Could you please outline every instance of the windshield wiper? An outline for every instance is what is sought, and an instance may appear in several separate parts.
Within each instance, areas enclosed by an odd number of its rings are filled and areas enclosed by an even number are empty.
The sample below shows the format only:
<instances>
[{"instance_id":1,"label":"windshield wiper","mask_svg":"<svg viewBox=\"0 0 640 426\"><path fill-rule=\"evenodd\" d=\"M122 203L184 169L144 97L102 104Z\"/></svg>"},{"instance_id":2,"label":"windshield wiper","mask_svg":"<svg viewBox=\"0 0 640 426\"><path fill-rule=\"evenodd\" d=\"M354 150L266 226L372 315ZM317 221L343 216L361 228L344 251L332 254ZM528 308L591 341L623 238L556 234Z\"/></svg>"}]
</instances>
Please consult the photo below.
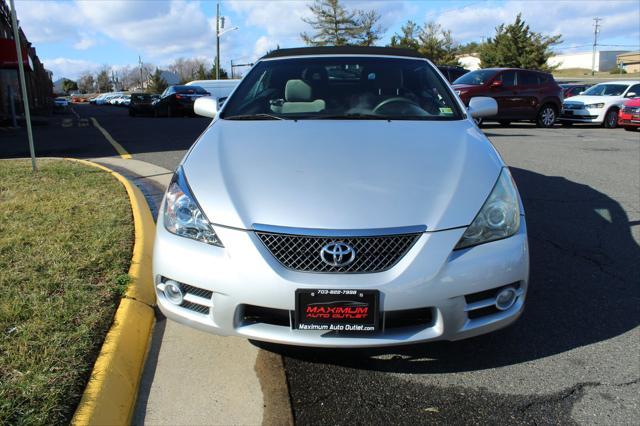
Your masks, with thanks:
<instances>
[{"instance_id":1,"label":"windshield wiper","mask_svg":"<svg viewBox=\"0 0 640 426\"><path fill-rule=\"evenodd\" d=\"M263 113L256 114L244 114L228 116L223 117L223 119L230 120L285 120L284 118L269 114Z\"/></svg>"},{"instance_id":2,"label":"windshield wiper","mask_svg":"<svg viewBox=\"0 0 640 426\"><path fill-rule=\"evenodd\" d=\"M388 120L395 119L398 117L392 116L375 114L359 113L347 113L343 114L339 114L315 115L311 116L299 117L305 119L330 119L341 120L339 119L348 120Z\"/></svg>"},{"instance_id":3,"label":"windshield wiper","mask_svg":"<svg viewBox=\"0 0 640 426\"><path fill-rule=\"evenodd\" d=\"M299 117L301 119L313 119L344 120L384 120L388 121L395 120L423 120L438 119L434 116L422 116L414 115L410 116L394 115L371 114L365 113L345 113L347 114L325 115L318 115Z\"/></svg>"}]
</instances>

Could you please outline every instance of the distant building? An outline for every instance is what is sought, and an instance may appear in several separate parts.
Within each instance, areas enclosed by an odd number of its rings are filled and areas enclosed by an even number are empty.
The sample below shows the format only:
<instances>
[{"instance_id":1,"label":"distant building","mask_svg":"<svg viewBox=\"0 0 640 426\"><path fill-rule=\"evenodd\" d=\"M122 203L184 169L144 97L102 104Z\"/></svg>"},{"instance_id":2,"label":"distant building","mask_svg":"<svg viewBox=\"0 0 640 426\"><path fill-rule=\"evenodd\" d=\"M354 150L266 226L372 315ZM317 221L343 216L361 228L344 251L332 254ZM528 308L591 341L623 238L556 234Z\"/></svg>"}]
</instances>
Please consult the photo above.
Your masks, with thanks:
<instances>
[{"instance_id":1,"label":"distant building","mask_svg":"<svg viewBox=\"0 0 640 426\"><path fill-rule=\"evenodd\" d=\"M617 66L622 68L628 73L635 73L640 72L640 51L633 52L629 52L617 55L616 62Z\"/></svg>"},{"instance_id":2,"label":"distant building","mask_svg":"<svg viewBox=\"0 0 640 426\"><path fill-rule=\"evenodd\" d=\"M461 66L468 70L472 71L476 70L480 68L480 63L481 61L477 53L472 53L470 54L458 55L457 58Z\"/></svg>"},{"instance_id":3,"label":"distant building","mask_svg":"<svg viewBox=\"0 0 640 426\"><path fill-rule=\"evenodd\" d=\"M592 51L567 54L563 54L550 57L547 62L551 66L557 66L558 70L567 69L571 69L578 68L591 70L592 66L593 55ZM595 71L609 71L617 67L616 57L621 54L627 53L629 51L613 50L597 50L595 58Z\"/></svg>"},{"instance_id":4,"label":"distant building","mask_svg":"<svg viewBox=\"0 0 640 426\"><path fill-rule=\"evenodd\" d=\"M10 10L5 0L0 0L0 121L11 114L10 99L13 99L17 113L22 113L22 103L18 72L18 64L17 55L11 22ZM49 111L52 104L52 90L51 73L44 68L37 55L35 49L20 28L20 35L27 90L30 108L36 113Z\"/></svg>"}]
</instances>

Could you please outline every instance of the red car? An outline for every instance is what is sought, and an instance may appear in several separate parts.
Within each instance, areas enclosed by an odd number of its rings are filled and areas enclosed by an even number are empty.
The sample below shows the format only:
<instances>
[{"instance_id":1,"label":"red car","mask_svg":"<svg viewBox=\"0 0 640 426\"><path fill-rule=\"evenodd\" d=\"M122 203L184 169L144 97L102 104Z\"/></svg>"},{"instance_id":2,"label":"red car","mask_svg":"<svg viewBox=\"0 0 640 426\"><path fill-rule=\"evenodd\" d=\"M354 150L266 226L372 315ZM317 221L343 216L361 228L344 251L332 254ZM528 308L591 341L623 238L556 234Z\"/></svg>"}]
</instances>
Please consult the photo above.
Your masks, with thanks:
<instances>
[{"instance_id":1,"label":"red car","mask_svg":"<svg viewBox=\"0 0 640 426\"><path fill-rule=\"evenodd\" d=\"M638 130L640 127L640 97L637 97L630 99L624 103L618 114L618 125L624 127L627 131Z\"/></svg>"},{"instance_id":2,"label":"red car","mask_svg":"<svg viewBox=\"0 0 640 426\"><path fill-rule=\"evenodd\" d=\"M574 84L569 83L565 84L558 84L563 90L564 99L571 97L576 96L585 91L592 85L588 84Z\"/></svg>"},{"instance_id":3,"label":"red car","mask_svg":"<svg viewBox=\"0 0 640 426\"><path fill-rule=\"evenodd\" d=\"M505 126L516 120L526 120L535 121L539 127L552 127L562 108L563 90L558 85L551 74L537 71L507 68L489 68L470 72L460 77L452 85L466 106L472 97L483 96L494 98L498 105L498 114L494 117L488 117L487 120L496 121Z\"/></svg>"}]
</instances>

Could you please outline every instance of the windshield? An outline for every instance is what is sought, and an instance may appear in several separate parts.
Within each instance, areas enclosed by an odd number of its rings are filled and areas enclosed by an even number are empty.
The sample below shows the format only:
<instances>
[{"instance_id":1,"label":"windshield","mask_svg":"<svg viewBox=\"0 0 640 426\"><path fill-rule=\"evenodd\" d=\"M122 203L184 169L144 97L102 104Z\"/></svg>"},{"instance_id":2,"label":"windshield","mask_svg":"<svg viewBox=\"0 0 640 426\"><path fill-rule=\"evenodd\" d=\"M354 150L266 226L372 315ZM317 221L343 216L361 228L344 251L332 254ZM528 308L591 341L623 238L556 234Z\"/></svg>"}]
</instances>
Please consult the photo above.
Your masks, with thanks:
<instances>
[{"instance_id":1,"label":"windshield","mask_svg":"<svg viewBox=\"0 0 640 426\"><path fill-rule=\"evenodd\" d=\"M477 70L465 74L454 81L453 84L479 85L482 85L495 76L496 71L492 70Z\"/></svg>"},{"instance_id":2,"label":"windshield","mask_svg":"<svg viewBox=\"0 0 640 426\"><path fill-rule=\"evenodd\" d=\"M583 95L596 96L621 96L624 92L628 86L620 84L599 84L590 88L583 93Z\"/></svg>"},{"instance_id":3,"label":"windshield","mask_svg":"<svg viewBox=\"0 0 640 426\"><path fill-rule=\"evenodd\" d=\"M370 119L441 120L460 119L462 114L446 84L427 61L416 59L359 56L353 57L326 57L267 60L259 62L242 81L238 88L228 100L221 115L222 119Z\"/></svg>"},{"instance_id":4,"label":"windshield","mask_svg":"<svg viewBox=\"0 0 640 426\"><path fill-rule=\"evenodd\" d=\"M191 86L174 86L175 91L176 93L187 94L205 94L209 93L206 90L199 86L195 86L189 85Z\"/></svg>"}]
</instances>

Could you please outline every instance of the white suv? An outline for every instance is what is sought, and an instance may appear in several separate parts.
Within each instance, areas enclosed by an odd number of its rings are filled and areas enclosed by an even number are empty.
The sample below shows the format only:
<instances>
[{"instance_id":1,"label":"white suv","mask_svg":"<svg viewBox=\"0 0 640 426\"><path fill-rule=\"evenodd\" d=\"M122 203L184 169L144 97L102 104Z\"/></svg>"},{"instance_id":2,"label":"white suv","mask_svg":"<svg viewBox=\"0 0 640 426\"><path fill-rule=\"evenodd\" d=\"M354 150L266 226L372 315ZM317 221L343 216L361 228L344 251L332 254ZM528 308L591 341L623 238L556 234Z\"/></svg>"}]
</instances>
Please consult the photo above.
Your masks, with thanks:
<instances>
[{"instance_id":1,"label":"white suv","mask_svg":"<svg viewBox=\"0 0 640 426\"><path fill-rule=\"evenodd\" d=\"M618 113L623 104L628 98L632 98L640 95L640 81L615 81L594 85L584 92L577 96L572 97L565 101L563 105L563 111L560 116L560 122L564 125L569 125L573 123L589 123L600 124L605 127L609 128L613 128L617 127L618 121Z\"/></svg>"},{"instance_id":2,"label":"white suv","mask_svg":"<svg viewBox=\"0 0 640 426\"><path fill-rule=\"evenodd\" d=\"M468 111L435 66L412 50L386 48L337 47L276 50L259 60L218 112L216 99L204 97L195 100L194 112L214 119L180 164L167 191L158 218L152 270L160 308L167 317L205 331L279 343L312 346L381 346L442 339L461 339L496 330L516 321L524 307L529 275L529 257L524 213L517 189L502 159L473 121L472 116L494 116L498 108L493 98L472 98Z\"/></svg>"}]
</instances>

